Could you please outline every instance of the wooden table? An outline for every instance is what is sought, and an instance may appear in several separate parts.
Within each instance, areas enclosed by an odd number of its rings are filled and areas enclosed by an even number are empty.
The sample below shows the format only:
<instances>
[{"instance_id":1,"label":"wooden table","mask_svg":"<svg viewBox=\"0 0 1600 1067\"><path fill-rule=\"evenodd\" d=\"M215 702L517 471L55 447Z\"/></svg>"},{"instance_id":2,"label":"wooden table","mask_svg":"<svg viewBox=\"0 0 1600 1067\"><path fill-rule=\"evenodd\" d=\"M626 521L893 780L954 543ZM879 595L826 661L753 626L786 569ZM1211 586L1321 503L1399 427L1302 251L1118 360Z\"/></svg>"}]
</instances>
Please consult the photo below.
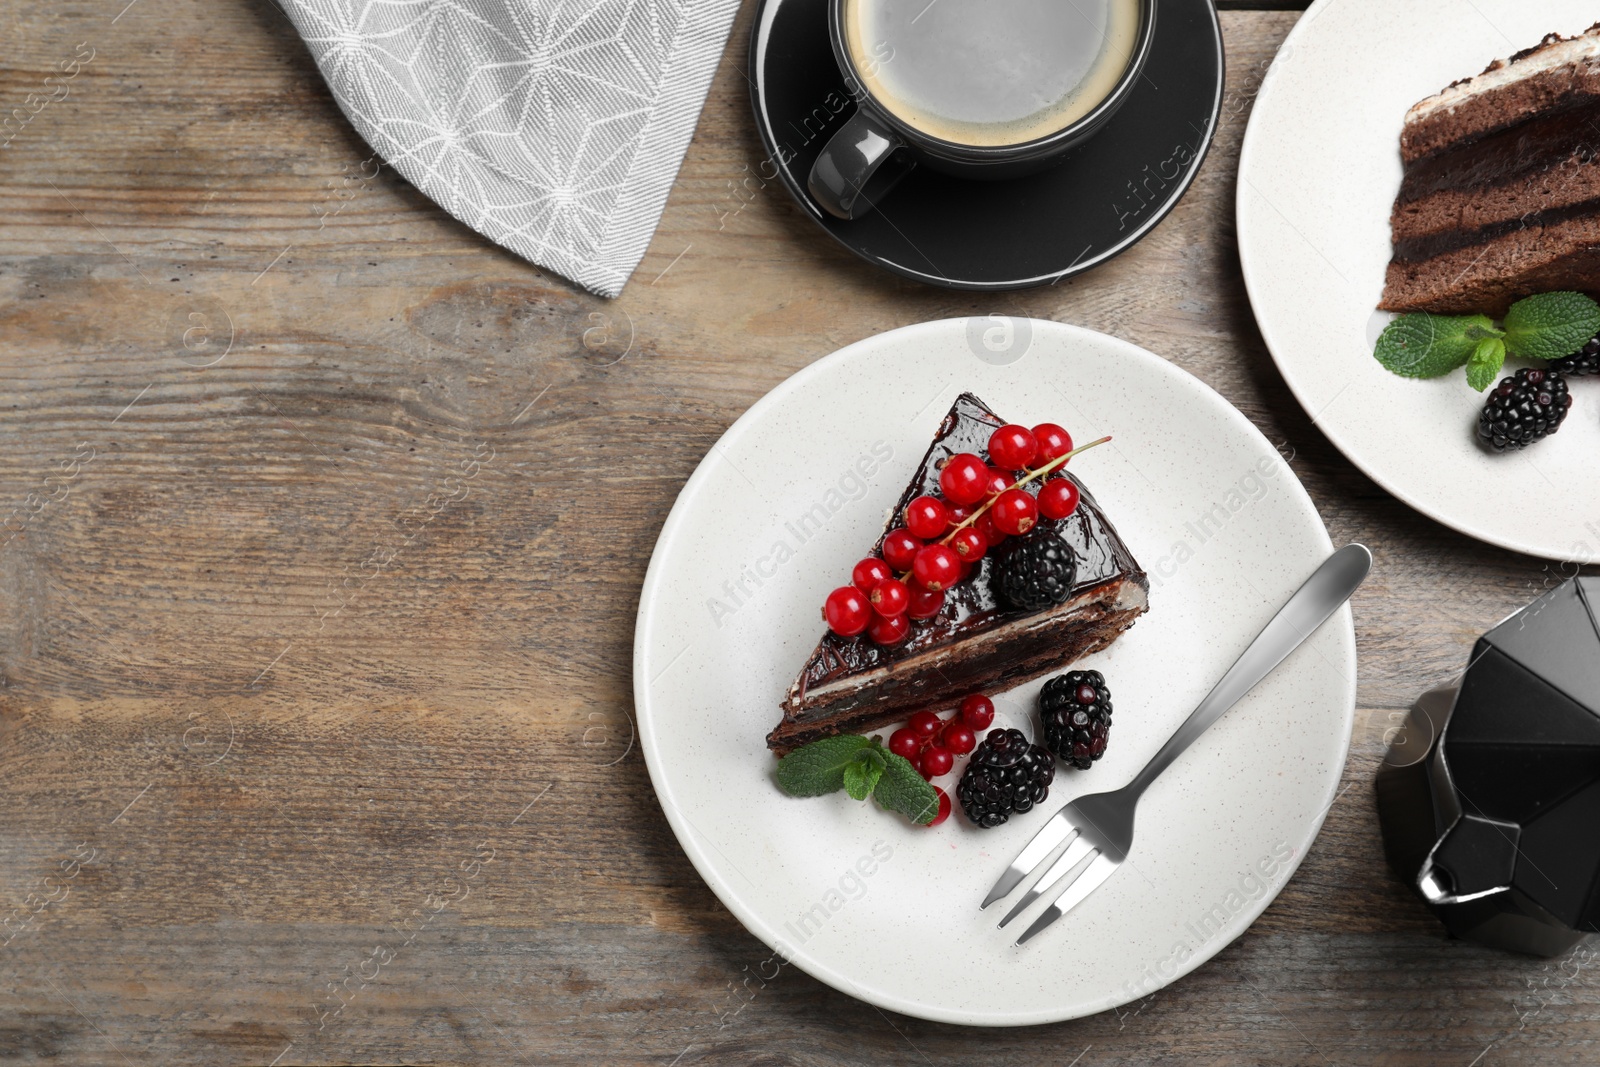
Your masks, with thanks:
<instances>
[{"instance_id":1,"label":"wooden table","mask_svg":"<svg viewBox=\"0 0 1600 1067\"><path fill-rule=\"evenodd\" d=\"M778 187L762 185L742 66L750 9L742 13L652 249L618 301L595 299L487 244L376 162L344 122L285 17L265 0L4 5L3 102L18 105L61 60L93 51L77 80L0 151L6 210L0 229L0 515L0 985L0 1059L77 1064L432 1062L667 1064L1592 1064L1600 1060L1600 992L1579 958L1542 963L1453 942L1383 866L1371 788L1386 733L1415 695L1459 672L1475 634L1561 577L1560 568L1469 541L1393 501L1337 454L1290 396L1258 337L1240 279L1233 232L1234 171L1252 94L1296 12L1226 10L1229 74L1226 119L1196 187L1146 242L1089 275L1037 292L981 296L911 285L861 264L814 229ZM1360 538L1376 550L1377 572L1354 602L1361 658L1359 708L1345 785L1306 863L1254 928L1191 977L1127 1008L1069 1024L996 1033L890 1016L787 968L769 982L756 976L769 953L718 904L669 834L630 736L632 627L648 553L679 487L719 433L774 384L840 345L907 322L987 311L1043 316L1109 332L1156 351L1221 390L1288 454L1338 541Z\"/></svg>"}]
</instances>

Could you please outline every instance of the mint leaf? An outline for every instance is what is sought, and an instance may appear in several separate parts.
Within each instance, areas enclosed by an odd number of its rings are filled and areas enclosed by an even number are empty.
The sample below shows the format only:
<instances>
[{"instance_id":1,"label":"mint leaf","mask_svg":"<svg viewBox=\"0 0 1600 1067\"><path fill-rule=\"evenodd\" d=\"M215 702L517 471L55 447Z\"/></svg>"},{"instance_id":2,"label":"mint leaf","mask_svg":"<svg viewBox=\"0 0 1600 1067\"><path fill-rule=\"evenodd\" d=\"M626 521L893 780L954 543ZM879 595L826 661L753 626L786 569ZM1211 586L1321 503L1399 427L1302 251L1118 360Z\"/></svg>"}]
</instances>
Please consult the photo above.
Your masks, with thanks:
<instances>
[{"instance_id":1,"label":"mint leaf","mask_svg":"<svg viewBox=\"0 0 1600 1067\"><path fill-rule=\"evenodd\" d=\"M843 781L846 792L854 799L859 801L867 799L873 792L884 771L883 761L870 758L876 754L868 748L856 760L846 765L843 770Z\"/></svg>"},{"instance_id":2,"label":"mint leaf","mask_svg":"<svg viewBox=\"0 0 1600 1067\"><path fill-rule=\"evenodd\" d=\"M884 809L899 812L921 825L930 822L937 815L938 799L933 787L904 758L890 752L875 738L845 735L819 739L780 759L777 771L778 784L791 795L803 797L818 796L844 789L853 798L861 801L872 795Z\"/></svg>"},{"instance_id":3,"label":"mint leaf","mask_svg":"<svg viewBox=\"0 0 1600 1067\"><path fill-rule=\"evenodd\" d=\"M924 824L931 822L938 812L938 798L933 786L925 780L905 758L893 753L885 752L886 758L882 778L878 782L873 796L881 807L904 815L915 823Z\"/></svg>"},{"instance_id":4,"label":"mint leaf","mask_svg":"<svg viewBox=\"0 0 1600 1067\"><path fill-rule=\"evenodd\" d=\"M777 771L778 783L788 794L799 797L820 796L844 788L846 768L858 760L864 750L874 745L867 737L842 735L817 740L780 759Z\"/></svg>"},{"instance_id":5,"label":"mint leaf","mask_svg":"<svg viewBox=\"0 0 1600 1067\"><path fill-rule=\"evenodd\" d=\"M1557 359L1576 352L1600 331L1600 304L1587 295L1575 292L1553 292L1528 297L1515 303L1505 317L1505 344L1512 353L1522 357L1546 360Z\"/></svg>"},{"instance_id":6,"label":"mint leaf","mask_svg":"<svg viewBox=\"0 0 1600 1067\"><path fill-rule=\"evenodd\" d=\"M1398 375L1414 378L1439 377L1465 364L1483 339L1499 337L1503 335L1486 315L1450 316L1427 313L1410 313L1398 317L1385 328L1376 345L1374 356L1385 368Z\"/></svg>"},{"instance_id":7,"label":"mint leaf","mask_svg":"<svg viewBox=\"0 0 1600 1067\"><path fill-rule=\"evenodd\" d=\"M878 780L887 764L887 760L892 754L887 748L882 745L881 740L878 736L874 736L870 739L871 745L863 751L862 758L872 763L876 768L876 772L873 776L874 783Z\"/></svg>"},{"instance_id":8,"label":"mint leaf","mask_svg":"<svg viewBox=\"0 0 1600 1067\"><path fill-rule=\"evenodd\" d=\"M1481 392L1493 384L1505 362L1507 350L1507 343L1497 338L1485 338L1479 342L1469 360L1467 367L1467 381L1472 388Z\"/></svg>"}]
</instances>

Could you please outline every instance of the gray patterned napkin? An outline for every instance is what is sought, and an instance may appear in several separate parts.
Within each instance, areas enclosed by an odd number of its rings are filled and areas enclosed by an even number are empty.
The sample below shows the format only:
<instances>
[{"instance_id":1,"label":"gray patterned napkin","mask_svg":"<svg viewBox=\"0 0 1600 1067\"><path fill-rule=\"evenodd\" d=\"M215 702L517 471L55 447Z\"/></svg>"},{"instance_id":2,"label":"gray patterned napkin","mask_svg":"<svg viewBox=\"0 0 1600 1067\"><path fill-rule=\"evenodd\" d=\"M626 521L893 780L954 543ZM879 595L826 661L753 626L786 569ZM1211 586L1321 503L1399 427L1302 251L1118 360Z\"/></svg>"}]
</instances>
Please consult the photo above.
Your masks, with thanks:
<instances>
[{"instance_id":1,"label":"gray patterned napkin","mask_svg":"<svg viewBox=\"0 0 1600 1067\"><path fill-rule=\"evenodd\" d=\"M736 0L286 0L287 10L346 115L363 138L398 172L455 217L511 251L605 296L616 297L646 250L687 147L738 5Z\"/></svg>"}]
</instances>

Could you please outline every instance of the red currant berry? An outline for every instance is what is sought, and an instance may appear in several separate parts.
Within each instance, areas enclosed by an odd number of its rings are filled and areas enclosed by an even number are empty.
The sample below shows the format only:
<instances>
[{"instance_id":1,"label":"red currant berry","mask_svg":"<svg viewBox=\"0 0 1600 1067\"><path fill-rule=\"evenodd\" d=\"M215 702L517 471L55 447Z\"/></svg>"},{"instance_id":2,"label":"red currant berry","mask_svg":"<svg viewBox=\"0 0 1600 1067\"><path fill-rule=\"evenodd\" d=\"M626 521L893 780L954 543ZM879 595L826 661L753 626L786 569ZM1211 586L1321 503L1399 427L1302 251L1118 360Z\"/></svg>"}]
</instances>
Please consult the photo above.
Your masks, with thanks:
<instances>
[{"instance_id":1,"label":"red currant berry","mask_svg":"<svg viewBox=\"0 0 1600 1067\"><path fill-rule=\"evenodd\" d=\"M1045 482L1038 493L1037 503L1039 512L1048 519L1063 519L1071 515L1079 504L1080 492L1076 484L1068 478L1052 478Z\"/></svg>"},{"instance_id":2,"label":"red currant berry","mask_svg":"<svg viewBox=\"0 0 1600 1067\"><path fill-rule=\"evenodd\" d=\"M912 715L908 721L906 728L912 731L919 739L920 744L925 745L931 742L943 728L944 723L934 711L921 711Z\"/></svg>"},{"instance_id":3,"label":"red currant berry","mask_svg":"<svg viewBox=\"0 0 1600 1067\"><path fill-rule=\"evenodd\" d=\"M987 730L993 721L995 710L992 701L982 694L973 694L964 698L960 706L960 717L962 722L972 730L976 732Z\"/></svg>"},{"instance_id":4,"label":"red currant berry","mask_svg":"<svg viewBox=\"0 0 1600 1067\"><path fill-rule=\"evenodd\" d=\"M969 527L959 531L950 537L948 545L965 564L975 563L982 558L988 547L984 536L974 527Z\"/></svg>"},{"instance_id":5,"label":"red currant berry","mask_svg":"<svg viewBox=\"0 0 1600 1067\"><path fill-rule=\"evenodd\" d=\"M982 534L988 547L992 548L997 546L1006 540L1007 535L997 527L991 509L976 520L973 527Z\"/></svg>"},{"instance_id":6,"label":"red currant berry","mask_svg":"<svg viewBox=\"0 0 1600 1067\"><path fill-rule=\"evenodd\" d=\"M997 465L1007 470L1031 469L1034 465L1039 449L1038 442L1031 431L1021 425L1009 424L998 428L991 436L988 447L991 460Z\"/></svg>"},{"instance_id":7,"label":"red currant berry","mask_svg":"<svg viewBox=\"0 0 1600 1067\"><path fill-rule=\"evenodd\" d=\"M1015 480L1009 473L993 468L989 468L984 488L985 499L991 499L998 496L1010 488Z\"/></svg>"},{"instance_id":8,"label":"red currant berry","mask_svg":"<svg viewBox=\"0 0 1600 1067\"><path fill-rule=\"evenodd\" d=\"M932 820L924 825L928 827L937 826L948 819L952 809L951 801L947 793L939 787L933 787L937 795L938 805L937 812Z\"/></svg>"},{"instance_id":9,"label":"red currant berry","mask_svg":"<svg viewBox=\"0 0 1600 1067\"><path fill-rule=\"evenodd\" d=\"M891 646L901 643L909 635L910 624L906 614L891 616L875 615L868 628L868 635L879 646Z\"/></svg>"},{"instance_id":10,"label":"red currant berry","mask_svg":"<svg viewBox=\"0 0 1600 1067\"><path fill-rule=\"evenodd\" d=\"M942 776L949 773L953 767L954 759L950 751L939 745L932 745L923 751L920 763L920 770L924 778L929 779Z\"/></svg>"},{"instance_id":11,"label":"red currant berry","mask_svg":"<svg viewBox=\"0 0 1600 1067\"><path fill-rule=\"evenodd\" d=\"M943 502L934 497L924 495L913 499L907 506L905 513L905 526L911 534L924 540L931 540L941 537L949 527L949 513Z\"/></svg>"},{"instance_id":12,"label":"red currant berry","mask_svg":"<svg viewBox=\"0 0 1600 1067\"><path fill-rule=\"evenodd\" d=\"M873 612L865 595L853 586L839 587L828 595L824 608L824 617L830 629L841 637L854 637L862 633L871 624Z\"/></svg>"},{"instance_id":13,"label":"red currant berry","mask_svg":"<svg viewBox=\"0 0 1600 1067\"><path fill-rule=\"evenodd\" d=\"M922 542L903 528L897 528L885 536L882 548L882 554L886 563L896 571L903 572L911 569L914 560L918 552L923 546Z\"/></svg>"},{"instance_id":14,"label":"red currant berry","mask_svg":"<svg viewBox=\"0 0 1600 1067\"><path fill-rule=\"evenodd\" d=\"M891 734L888 747L890 751L909 760L915 760L921 750L923 743L922 738L913 731L904 727L895 731Z\"/></svg>"},{"instance_id":15,"label":"red currant berry","mask_svg":"<svg viewBox=\"0 0 1600 1067\"><path fill-rule=\"evenodd\" d=\"M961 505L949 505L947 508L951 527L957 527L968 520L975 509L971 506Z\"/></svg>"},{"instance_id":16,"label":"red currant berry","mask_svg":"<svg viewBox=\"0 0 1600 1067\"><path fill-rule=\"evenodd\" d=\"M973 505L983 499L988 470L981 458L971 453L962 453L949 457L940 473L940 488L945 498L956 505Z\"/></svg>"},{"instance_id":17,"label":"red currant berry","mask_svg":"<svg viewBox=\"0 0 1600 1067\"><path fill-rule=\"evenodd\" d=\"M1008 535L1024 535L1036 524L1038 513L1037 505L1033 497L1022 489L1010 489L999 496L989 513L998 529Z\"/></svg>"},{"instance_id":18,"label":"red currant berry","mask_svg":"<svg viewBox=\"0 0 1600 1067\"><path fill-rule=\"evenodd\" d=\"M912 619L923 620L935 617L943 607L945 596L943 591L931 591L923 589L919 586L910 586L910 601L907 613Z\"/></svg>"},{"instance_id":19,"label":"red currant berry","mask_svg":"<svg viewBox=\"0 0 1600 1067\"><path fill-rule=\"evenodd\" d=\"M887 577L876 584L867 596L874 610L881 616L896 616L905 614L909 606L910 596L908 588L905 583L892 577Z\"/></svg>"},{"instance_id":20,"label":"red currant berry","mask_svg":"<svg viewBox=\"0 0 1600 1067\"><path fill-rule=\"evenodd\" d=\"M1032 431L1038 447L1037 462L1042 465L1073 451L1073 442L1068 432L1057 424L1044 423L1033 427Z\"/></svg>"},{"instance_id":21,"label":"red currant berry","mask_svg":"<svg viewBox=\"0 0 1600 1067\"><path fill-rule=\"evenodd\" d=\"M959 718L953 718L946 723L940 735L940 745L954 754L961 755L970 753L976 747L976 738L973 730Z\"/></svg>"},{"instance_id":22,"label":"red currant berry","mask_svg":"<svg viewBox=\"0 0 1600 1067\"><path fill-rule=\"evenodd\" d=\"M918 551L912 565L912 572L919 585L930 591L943 591L956 583L961 577L960 559L950 547L936 544L925 546Z\"/></svg>"},{"instance_id":23,"label":"red currant berry","mask_svg":"<svg viewBox=\"0 0 1600 1067\"><path fill-rule=\"evenodd\" d=\"M869 557L858 562L853 570L852 584L864 593L870 593L872 589L879 581L893 576L893 572L885 561L876 557Z\"/></svg>"}]
</instances>

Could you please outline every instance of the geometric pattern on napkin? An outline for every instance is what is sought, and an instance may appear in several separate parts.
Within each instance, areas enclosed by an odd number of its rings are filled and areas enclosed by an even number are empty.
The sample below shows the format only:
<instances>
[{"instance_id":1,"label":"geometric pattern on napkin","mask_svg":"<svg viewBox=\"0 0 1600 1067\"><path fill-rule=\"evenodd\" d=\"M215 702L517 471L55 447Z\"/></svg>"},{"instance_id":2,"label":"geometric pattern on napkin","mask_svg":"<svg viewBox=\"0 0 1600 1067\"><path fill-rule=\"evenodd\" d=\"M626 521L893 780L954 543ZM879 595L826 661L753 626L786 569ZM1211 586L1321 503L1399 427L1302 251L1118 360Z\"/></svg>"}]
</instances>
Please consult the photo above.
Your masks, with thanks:
<instances>
[{"instance_id":1,"label":"geometric pattern on napkin","mask_svg":"<svg viewBox=\"0 0 1600 1067\"><path fill-rule=\"evenodd\" d=\"M286 8L346 117L374 150L402 176L462 222L515 253L605 296L616 297L647 249L693 131L738 6L738 0L286 0Z\"/></svg>"}]
</instances>

